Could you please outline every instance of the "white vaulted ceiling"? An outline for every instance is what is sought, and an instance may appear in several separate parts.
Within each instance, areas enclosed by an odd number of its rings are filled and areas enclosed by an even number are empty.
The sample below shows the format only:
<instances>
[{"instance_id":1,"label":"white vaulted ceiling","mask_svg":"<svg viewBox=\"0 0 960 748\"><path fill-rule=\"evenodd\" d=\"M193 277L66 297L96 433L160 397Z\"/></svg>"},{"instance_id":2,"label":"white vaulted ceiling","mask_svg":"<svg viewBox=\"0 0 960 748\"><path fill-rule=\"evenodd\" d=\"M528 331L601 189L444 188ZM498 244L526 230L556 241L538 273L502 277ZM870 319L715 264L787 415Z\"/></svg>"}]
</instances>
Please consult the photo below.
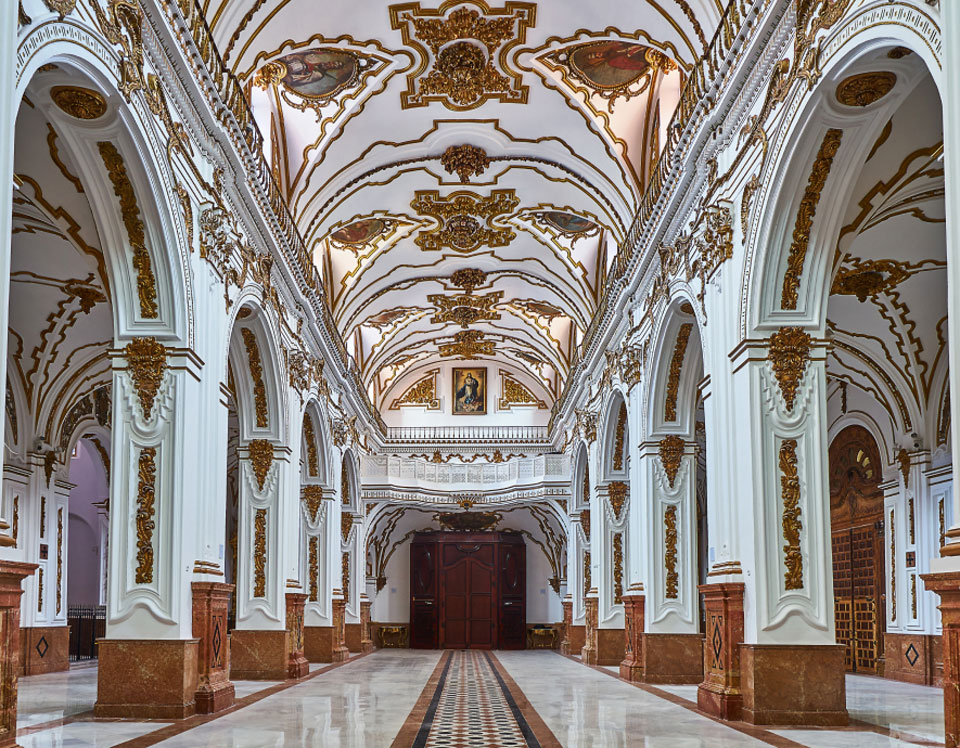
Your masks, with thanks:
<instances>
[{"instance_id":1,"label":"white vaulted ceiling","mask_svg":"<svg viewBox=\"0 0 960 748\"><path fill-rule=\"evenodd\" d=\"M559 395L579 342L594 313L608 267L631 222L690 67L701 56L721 17L720 0L552 0L545 3L461 1L390 4L379 0L207 0L201 3L227 65L246 83L254 111L269 147L267 158L323 276L333 314L376 404L400 394L392 386L444 360L481 359L528 372L543 386L535 394L550 404Z\"/></svg>"}]
</instances>

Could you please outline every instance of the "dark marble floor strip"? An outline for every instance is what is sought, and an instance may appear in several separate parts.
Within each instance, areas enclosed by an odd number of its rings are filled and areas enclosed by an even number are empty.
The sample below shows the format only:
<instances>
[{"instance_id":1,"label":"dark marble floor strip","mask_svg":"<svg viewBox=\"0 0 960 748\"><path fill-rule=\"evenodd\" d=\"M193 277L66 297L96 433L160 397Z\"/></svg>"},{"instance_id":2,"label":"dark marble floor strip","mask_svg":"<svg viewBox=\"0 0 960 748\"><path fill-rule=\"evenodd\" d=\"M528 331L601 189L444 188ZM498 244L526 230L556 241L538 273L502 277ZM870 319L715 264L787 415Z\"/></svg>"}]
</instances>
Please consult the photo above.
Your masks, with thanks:
<instances>
[{"instance_id":1,"label":"dark marble floor strip","mask_svg":"<svg viewBox=\"0 0 960 748\"><path fill-rule=\"evenodd\" d=\"M391 748L410 748L418 737L428 712L432 706L435 712L436 703L439 698L452 655L452 651L445 651L423 689L421 694L391 745Z\"/></svg>"},{"instance_id":2,"label":"dark marble floor strip","mask_svg":"<svg viewBox=\"0 0 960 748\"><path fill-rule=\"evenodd\" d=\"M531 742L528 736L528 745L543 748L562 748L561 744L529 701L523 691L507 672L494 653L486 653L489 662L504 692L525 737L529 734L535 742Z\"/></svg>"}]
</instances>

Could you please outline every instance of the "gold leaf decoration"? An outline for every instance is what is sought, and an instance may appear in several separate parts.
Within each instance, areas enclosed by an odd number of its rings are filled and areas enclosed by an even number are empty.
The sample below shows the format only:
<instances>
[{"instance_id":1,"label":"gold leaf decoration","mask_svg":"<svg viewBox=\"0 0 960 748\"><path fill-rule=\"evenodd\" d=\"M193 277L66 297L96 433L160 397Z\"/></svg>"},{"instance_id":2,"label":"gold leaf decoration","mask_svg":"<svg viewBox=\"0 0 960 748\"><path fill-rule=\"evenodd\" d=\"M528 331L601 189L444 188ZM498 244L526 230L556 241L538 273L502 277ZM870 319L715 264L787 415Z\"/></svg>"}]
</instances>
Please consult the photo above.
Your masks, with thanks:
<instances>
[{"instance_id":1,"label":"gold leaf decoration","mask_svg":"<svg viewBox=\"0 0 960 748\"><path fill-rule=\"evenodd\" d=\"M837 101L847 106L856 107L865 107L878 101L890 93L896 84L898 78L894 73L886 71L877 71L854 75L844 79L838 86L836 92Z\"/></svg>"},{"instance_id":2,"label":"gold leaf decoration","mask_svg":"<svg viewBox=\"0 0 960 748\"><path fill-rule=\"evenodd\" d=\"M467 144L448 147L440 158L441 164L448 174L456 172L461 182L468 183L471 176L480 176L490 164L490 160L485 151L481 148Z\"/></svg>"},{"instance_id":3,"label":"gold leaf decoration","mask_svg":"<svg viewBox=\"0 0 960 748\"><path fill-rule=\"evenodd\" d=\"M128 176L123 159L113 143L101 140L98 144L100 154L114 188L115 195L119 198L122 218L132 251L132 264L137 275L137 288L141 318L149 319L159 318L156 284L150 256L145 244L144 226L142 222L135 192Z\"/></svg>"},{"instance_id":4,"label":"gold leaf decoration","mask_svg":"<svg viewBox=\"0 0 960 748\"><path fill-rule=\"evenodd\" d=\"M620 604L624 601L622 599L623 593L623 565L624 561L623 548L623 537L622 533L616 533L613 537L613 572L614 604Z\"/></svg>"},{"instance_id":5,"label":"gold leaf decoration","mask_svg":"<svg viewBox=\"0 0 960 748\"><path fill-rule=\"evenodd\" d=\"M317 515L323 499L322 486L313 484L303 486L303 499L306 506L309 519L313 522L317 520Z\"/></svg>"},{"instance_id":6,"label":"gold leaf decoration","mask_svg":"<svg viewBox=\"0 0 960 748\"><path fill-rule=\"evenodd\" d=\"M677 519L677 506L670 505L665 508L664 515L664 534L665 552L664 557L665 573L665 598L670 599L677 599L679 592L679 575L677 569L677 546L678 542Z\"/></svg>"},{"instance_id":7,"label":"gold leaf decoration","mask_svg":"<svg viewBox=\"0 0 960 748\"><path fill-rule=\"evenodd\" d=\"M257 481L259 490L263 490L267 476L273 463L274 455L274 448L270 441L263 439L250 440L248 447L248 453L252 468Z\"/></svg>"},{"instance_id":8,"label":"gold leaf decoration","mask_svg":"<svg viewBox=\"0 0 960 748\"><path fill-rule=\"evenodd\" d=\"M507 55L514 46L524 41L526 30L535 24L536 4L510 1L503 9L490 9L485 3L467 0L447 15L447 10L453 3L445 2L437 10L421 8L419 1L390 6L391 28L401 31L404 45L415 49L421 58L420 65L407 74L407 89L401 93L401 105L403 109L439 102L450 109L460 111L473 109L490 100L506 103L526 103L528 91L519 74L504 67Z\"/></svg>"},{"instance_id":9,"label":"gold leaf decoration","mask_svg":"<svg viewBox=\"0 0 960 748\"><path fill-rule=\"evenodd\" d=\"M577 428L581 435L587 442L591 442L595 441L597 437L598 419L598 414L593 412L581 409L575 409L575 413L577 421Z\"/></svg>"},{"instance_id":10,"label":"gold leaf decoration","mask_svg":"<svg viewBox=\"0 0 960 748\"><path fill-rule=\"evenodd\" d=\"M782 327L769 338L768 357L788 411L793 411L798 387L806 371L812 340L810 335L798 327Z\"/></svg>"},{"instance_id":11,"label":"gold leaf decoration","mask_svg":"<svg viewBox=\"0 0 960 748\"><path fill-rule=\"evenodd\" d=\"M622 511L627 499L629 488L625 482L619 481L612 481L608 487L608 497L616 520L620 522Z\"/></svg>"},{"instance_id":12,"label":"gold leaf decoration","mask_svg":"<svg viewBox=\"0 0 960 748\"><path fill-rule=\"evenodd\" d=\"M585 539L589 544L591 529L591 519L590 508L581 510L580 515L580 524L583 530Z\"/></svg>"},{"instance_id":13,"label":"gold leaf decoration","mask_svg":"<svg viewBox=\"0 0 960 748\"><path fill-rule=\"evenodd\" d=\"M901 448L897 455L897 462L903 478L905 490L909 488L909 478L911 462L909 454L906 449Z\"/></svg>"},{"instance_id":14,"label":"gold leaf decoration","mask_svg":"<svg viewBox=\"0 0 960 748\"><path fill-rule=\"evenodd\" d=\"M353 516L348 512L341 512L341 531L342 541L346 543L353 525Z\"/></svg>"},{"instance_id":15,"label":"gold leaf decoration","mask_svg":"<svg viewBox=\"0 0 960 748\"><path fill-rule=\"evenodd\" d=\"M317 602L319 598L319 538L315 536L311 536L309 540L308 552L309 594L309 600L312 602Z\"/></svg>"},{"instance_id":16,"label":"gold leaf decoration","mask_svg":"<svg viewBox=\"0 0 960 748\"><path fill-rule=\"evenodd\" d=\"M676 435L668 435L661 440L659 444L659 455L661 463L668 480L671 489L674 487L676 478L680 467L685 448L685 443L684 439Z\"/></svg>"},{"instance_id":17,"label":"gold leaf decoration","mask_svg":"<svg viewBox=\"0 0 960 748\"><path fill-rule=\"evenodd\" d=\"M623 470L624 466L624 457L625 435L627 416L627 410L625 402L621 401L615 428L615 436L613 454L613 469L617 471Z\"/></svg>"},{"instance_id":18,"label":"gold leaf decoration","mask_svg":"<svg viewBox=\"0 0 960 748\"><path fill-rule=\"evenodd\" d=\"M895 510L891 508L889 516L890 546L890 603L891 617L895 622L897 619L896 579L896 539Z\"/></svg>"},{"instance_id":19,"label":"gold leaf decoration","mask_svg":"<svg viewBox=\"0 0 960 748\"><path fill-rule=\"evenodd\" d=\"M406 405L416 405L425 406L429 410L436 410L440 408L436 390L436 382L438 370L433 370L407 388L399 398L394 399L390 406L389 410L397 410Z\"/></svg>"},{"instance_id":20,"label":"gold leaf decoration","mask_svg":"<svg viewBox=\"0 0 960 748\"><path fill-rule=\"evenodd\" d=\"M411 206L420 216L434 219L439 224L436 228L420 230L414 241L424 251L437 251L447 248L463 253L471 252L482 247L506 247L516 236L515 231L508 226L500 228L492 224L492 220L508 215L520 204L513 189L492 190L488 197L469 191L456 191L442 198L437 190L416 191Z\"/></svg>"},{"instance_id":21,"label":"gold leaf decoration","mask_svg":"<svg viewBox=\"0 0 960 748\"><path fill-rule=\"evenodd\" d=\"M530 405L535 406L539 409L546 409L546 403L534 396L527 387L515 379L504 374L501 379L501 395L499 401L499 408L502 410L508 410L515 405Z\"/></svg>"},{"instance_id":22,"label":"gold leaf decoration","mask_svg":"<svg viewBox=\"0 0 960 748\"><path fill-rule=\"evenodd\" d=\"M664 420L673 422L677 421L677 397L684 359L690 333L692 329L692 323L684 323L679 328L669 368L664 405Z\"/></svg>"},{"instance_id":23,"label":"gold leaf decoration","mask_svg":"<svg viewBox=\"0 0 960 748\"><path fill-rule=\"evenodd\" d=\"M136 513L137 553L137 566L134 580L139 584L149 584L153 582L154 566L154 551L152 541L155 524L154 517L155 509L156 456L157 452L155 447L141 449L139 459L137 508Z\"/></svg>"},{"instance_id":24,"label":"gold leaf decoration","mask_svg":"<svg viewBox=\"0 0 960 748\"><path fill-rule=\"evenodd\" d=\"M342 587L343 599L345 603L349 602L350 590L350 556L349 552L342 552L341 569Z\"/></svg>"},{"instance_id":25,"label":"gold leaf decoration","mask_svg":"<svg viewBox=\"0 0 960 748\"><path fill-rule=\"evenodd\" d=\"M472 294L475 288L485 283L487 275L484 271L476 268L463 268L454 272L450 277L450 282L455 286L463 289L466 294Z\"/></svg>"},{"instance_id":26,"label":"gold leaf decoration","mask_svg":"<svg viewBox=\"0 0 960 748\"><path fill-rule=\"evenodd\" d=\"M266 578L265 574L266 564L266 548L267 544L266 531L267 509L257 509L254 520L254 585L253 596L261 598L266 597Z\"/></svg>"},{"instance_id":27,"label":"gold leaf decoration","mask_svg":"<svg viewBox=\"0 0 960 748\"><path fill-rule=\"evenodd\" d=\"M469 294L462 294L450 296L445 296L441 294L431 294L427 296L428 302L436 307L437 311L430 319L431 324L442 324L450 322L459 324L463 329L478 321L492 321L500 319L501 314L494 309L494 305L499 303L503 295L503 291L497 291L480 296Z\"/></svg>"},{"instance_id":28,"label":"gold leaf decoration","mask_svg":"<svg viewBox=\"0 0 960 748\"><path fill-rule=\"evenodd\" d=\"M263 377L263 370L261 356L256 334L249 328L244 327L241 331L247 355L250 375L253 383L256 427L265 428L269 425L266 389Z\"/></svg>"},{"instance_id":29,"label":"gold leaf decoration","mask_svg":"<svg viewBox=\"0 0 960 748\"><path fill-rule=\"evenodd\" d=\"M820 198L830 172L834 158L840 147L843 131L838 129L829 129L825 135L813 165L806 189L797 213L791 246L788 253L787 266L783 279L781 297L781 308L785 310L796 310L798 302L798 293L813 224Z\"/></svg>"},{"instance_id":30,"label":"gold leaf decoration","mask_svg":"<svg viewBox=\"0 0 960 748\"><path fill-rule=\"evenodd\" d=\"M305 444L306 442L308 474L313 477L317 477L319 473L319 460L313 420L310 414L306 413L304 417L303 437Z\"/></svg>"},{"instance_id":31,"label":"gold leaf decoration","mask_svg":"<svg viewBox=\"0 0 960 748\"><path fill-rule=\"evenodd\" d=\"M136 389L144 418L149 420L152 416L155 400L167 369L167 350L155 337L136 337L124 347L124 354L127 361L127 369Z\"/></svg>"},{"instance_id":32,"label":"gold leaf decoration","mask_svg":"<svg viewBox=\"0 0 960 748\"><path fill-rule=\"evenodd\" d=\"M495 341L484 341L485 334L480 330L461 330L455 334L453 343L439 344L438 349L442 357L451 357L455 356L466 359L472 359L484 356L493 356L495 352Z\"/></svg>"},{"instance_id":33,"label":"gold leaf decoration","mask_svg":"<svg viewBox=\"0 0 960 748\"><path fill-rule=\"evenodd\" d=\"M63 553L64 521L63 523L64 510L62 507L58 509L57 522L57 574L55 594L55 604L56 614L59 615L62 609L62 585L64 560Z\"/></svg>"},{"instance_id":34,"label":"gold leaf decoration","mask_svg":"<svg viewBox=\"0 0 960 748\"><path fill-rule=\"evenodd\" d=\"M76 119L89 120L98 119L106 113L107 109L106 101L102 95L96 91L87 88L72 86L54 86L50 91L50 97L60 109Z\"/></svg>"},{"instance_id":35,"label":"gold leaf decoration","mask_svg":"<svg viewBox=\"0 0 960 748\"><path fill-rule=\"evenodd\" d=\"M798 442L794 439L785 439L781 444L779 455L779 464L781 475L781 497L783 506L782 523L784 562L785 566L784 581L786 590L798 590L803 588L803 558L800 544L802 527L800 501L800 486L798 474L796 449Z\"/></svg>"}]
</instances>

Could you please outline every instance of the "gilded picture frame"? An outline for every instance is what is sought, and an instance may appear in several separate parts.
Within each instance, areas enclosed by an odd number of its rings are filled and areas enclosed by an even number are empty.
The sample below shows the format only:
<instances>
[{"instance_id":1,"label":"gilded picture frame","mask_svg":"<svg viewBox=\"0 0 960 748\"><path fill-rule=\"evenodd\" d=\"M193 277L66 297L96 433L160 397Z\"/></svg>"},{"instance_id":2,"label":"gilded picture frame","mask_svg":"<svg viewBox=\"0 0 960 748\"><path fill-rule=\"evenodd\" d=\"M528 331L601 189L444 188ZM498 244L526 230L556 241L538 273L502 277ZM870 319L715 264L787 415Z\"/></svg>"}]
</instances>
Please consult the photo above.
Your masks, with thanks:
<instances>
[{"instance_id":1,"label":"gilded picture frame","mask_svg":"<svg viewBox=\"0 0 960 748\"><path fill-rule=\"evenodd\" d=\"M452 368L452 415L485 415L487 411L487 369L483 367Z\"/></svg>"}]
</instances>

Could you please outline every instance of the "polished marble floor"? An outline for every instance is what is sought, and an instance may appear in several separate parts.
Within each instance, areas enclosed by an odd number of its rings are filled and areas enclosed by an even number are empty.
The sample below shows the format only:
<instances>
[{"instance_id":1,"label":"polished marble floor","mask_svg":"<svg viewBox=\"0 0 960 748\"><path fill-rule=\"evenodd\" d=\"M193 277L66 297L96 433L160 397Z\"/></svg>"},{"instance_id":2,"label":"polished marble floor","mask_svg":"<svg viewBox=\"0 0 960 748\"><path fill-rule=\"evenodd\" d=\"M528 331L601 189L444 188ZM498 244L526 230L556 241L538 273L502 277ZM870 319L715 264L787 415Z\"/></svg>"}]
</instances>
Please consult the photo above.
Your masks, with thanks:
<instances>
[{"instance_id":1,"label":"polished marble floor","mask_svg":"<svg viewBox=\"0 0 960 748\"><path fill-rule=\"evenodd\" d=\"M443 695L436 687L443 664L440 651L382 650L321 673L316 665L306 680L286 688L274 682L237 682L237 695L250 703L218 718L179 723L92 720L92 708L96 693L96 669L92 667L21 679L18 743L25 748L145 748L156 745L168 748L287 748L303 746L374 748L406 748L415 744L408 727L418 727L424 715L415 708ZM862 676L847 676L847 698L852 724L844 730L769 730L720 723L695 712L696 686L638 687L619 680L609 669L596 669L547 651L496 652L491 662L500 674L501 685L531 721L538 720L541 728L527 746L578 748L731 748L772 745L782 748L882 748L943 745L942 697L941 690ZM443 719L443 709L433 717Z\"/></svg>"}]
</instances>

